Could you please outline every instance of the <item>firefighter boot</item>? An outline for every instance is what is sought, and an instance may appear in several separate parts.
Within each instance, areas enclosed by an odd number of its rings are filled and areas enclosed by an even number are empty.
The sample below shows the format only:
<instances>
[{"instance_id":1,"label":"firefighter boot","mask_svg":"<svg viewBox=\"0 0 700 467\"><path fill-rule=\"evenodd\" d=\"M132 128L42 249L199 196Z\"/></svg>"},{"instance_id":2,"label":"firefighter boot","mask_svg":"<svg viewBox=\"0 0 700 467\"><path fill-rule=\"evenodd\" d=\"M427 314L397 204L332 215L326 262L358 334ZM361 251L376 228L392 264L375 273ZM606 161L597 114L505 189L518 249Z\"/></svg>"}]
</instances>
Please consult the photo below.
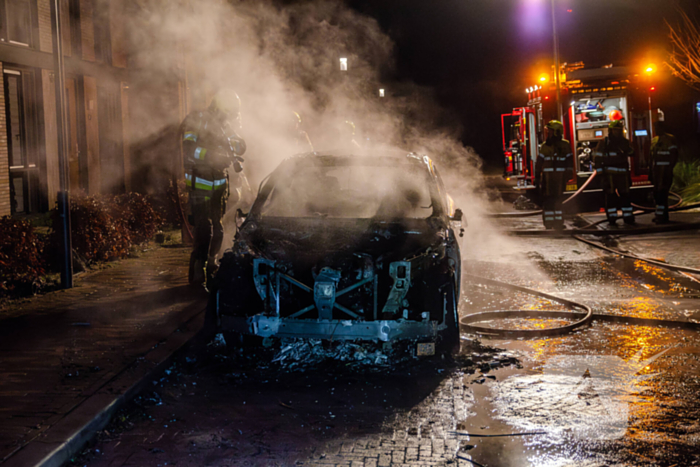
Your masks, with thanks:
<instances>
[{"instance_id":1,"label":"firefighter boot","mask_svg":"<svg viewBox=\"0 0 700 467\"><path fill-rule=\"evenodd\" d=\"M193 252L190 257L189 269L189 273L188 277L190 285L202 285L205 280L204 265L201 260L196 258Z\"/></svg>"}]
</instances>

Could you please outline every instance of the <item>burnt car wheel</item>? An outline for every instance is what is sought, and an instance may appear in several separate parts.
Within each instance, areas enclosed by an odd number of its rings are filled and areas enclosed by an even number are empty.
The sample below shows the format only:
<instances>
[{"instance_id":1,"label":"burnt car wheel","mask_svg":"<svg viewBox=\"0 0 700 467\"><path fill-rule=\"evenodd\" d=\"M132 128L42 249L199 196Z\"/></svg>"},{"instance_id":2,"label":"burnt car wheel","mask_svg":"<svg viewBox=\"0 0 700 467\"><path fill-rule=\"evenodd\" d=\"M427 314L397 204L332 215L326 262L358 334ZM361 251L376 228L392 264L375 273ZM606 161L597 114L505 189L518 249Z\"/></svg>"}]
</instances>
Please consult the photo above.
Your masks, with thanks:
<instances>
[{"instance_id":1,"label":"burnt car wheel","mask_svg":"<svg viewBox=\"0 0 700 467\"><path fill-rule=\"evenodd\" d=\"M445 310L446 311L444 323L447 327L440 334L437 349L441 354L455 354L459 352L460 348L460 339L459 328L458 309L457 305L458 299L456 296L456 286L452 280L448 285L445 286L442 295L443 300L446 305Z\"/></svg>"},{"instance_id":2,"label":"burnt car wheel","mask_svg":"<svg viewBox=\"0 0 700 467\"><path fill-rule=\"evenodd\" d=\"M215 334L218 330L218 318L216 314L216 304L214 299L209 299L207 305L204 319L203 332L208 336Z\"/></svg>"}]
</instances>

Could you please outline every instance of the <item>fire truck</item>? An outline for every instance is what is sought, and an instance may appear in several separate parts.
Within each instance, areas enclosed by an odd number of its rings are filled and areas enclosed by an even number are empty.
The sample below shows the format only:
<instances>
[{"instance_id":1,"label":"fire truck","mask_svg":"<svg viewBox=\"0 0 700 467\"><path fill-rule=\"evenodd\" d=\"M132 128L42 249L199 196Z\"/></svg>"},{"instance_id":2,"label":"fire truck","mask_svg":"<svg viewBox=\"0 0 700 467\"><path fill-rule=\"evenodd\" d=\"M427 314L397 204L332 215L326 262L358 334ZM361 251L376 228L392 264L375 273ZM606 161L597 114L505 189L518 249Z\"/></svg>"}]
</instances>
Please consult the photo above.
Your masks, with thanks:
<instances>
[{"instance_id":1,"label":"fire truck","mask_svg":"<svg viewBox=\"0 0 700 467\"><path fill-rule=\"evenodd\" d=\"M585 68L582 63L564 66L561 75L560 95L565 139L570 141L573 155L574 177L566 183L565 197L571 196L583 186L594 173L592 153L598 143L607 136L609 122L622 119L625 129L625 135L630 141L634 149L634 156L630 158L631 192L633 201L645 205L653 187L648 178L651 140L653 136L653 124L658 120L663 120L663 112L659 109L652 110L652 97L655 89L648 76L636 74L628 67ZM515 189L533 197L536 160L540 143L544 141L544 128L547 122L558 117L555 86L551 85L546 87L535 85L526 90L528 98L526 106L515 108L509 113L501 115L503 152L505 160L504 178L515 181ZM591 180L573 205L579 208L601 206L603 200L601 178Z\"/></svg>"}]
</instances>

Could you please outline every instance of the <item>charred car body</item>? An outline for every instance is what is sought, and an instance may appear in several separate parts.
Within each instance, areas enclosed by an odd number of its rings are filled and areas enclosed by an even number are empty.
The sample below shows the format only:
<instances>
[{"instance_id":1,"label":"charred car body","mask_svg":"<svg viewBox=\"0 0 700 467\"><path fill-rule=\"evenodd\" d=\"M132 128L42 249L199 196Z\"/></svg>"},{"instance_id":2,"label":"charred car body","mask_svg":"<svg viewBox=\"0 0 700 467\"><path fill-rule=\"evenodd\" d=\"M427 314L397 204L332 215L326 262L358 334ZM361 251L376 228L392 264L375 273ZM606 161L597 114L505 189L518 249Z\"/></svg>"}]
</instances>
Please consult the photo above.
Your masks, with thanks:
<instances>
[{"instance_id":1,"label":"charred car body","mask_svg":"<svg viewBox=\"0 0 700 467\"><path fill-rule=\"evenodd\" d=\"M385 342L406 341L418 343L419 352L430 353L436 344L450 351L459 346L458 307L461 259L452 222L461 222L461 211L451 212L453 204L432 161L427 157L410 154L402 157L342 157L312 153L286 159L262 184L257 198L238 231L232 248L225 253L212 286L207 322L216 329L263 337L288 337Z\"/></svg>"}]
</instances>

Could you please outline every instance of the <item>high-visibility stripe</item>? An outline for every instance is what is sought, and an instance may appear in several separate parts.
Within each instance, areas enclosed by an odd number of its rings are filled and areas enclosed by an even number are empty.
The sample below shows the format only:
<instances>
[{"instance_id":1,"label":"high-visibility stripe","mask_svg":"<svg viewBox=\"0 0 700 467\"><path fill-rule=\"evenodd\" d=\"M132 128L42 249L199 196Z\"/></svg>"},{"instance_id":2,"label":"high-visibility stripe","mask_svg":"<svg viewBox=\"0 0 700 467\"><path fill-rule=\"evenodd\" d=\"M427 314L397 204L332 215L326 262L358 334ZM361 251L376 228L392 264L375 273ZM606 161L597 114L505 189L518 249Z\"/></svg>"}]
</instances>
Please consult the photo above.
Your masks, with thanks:
<instances>
[{"instance_id":1,"label":"high-visibility stripe","mask_svg":"<svg viewBox=\"0 0 700 467\"><path fill-rule=\"evenodd\" d=\"M546 221L550 221L554 220L554 217L544 217L545 222Z\"/></svg>"},{"instance_id":2,"label":"high-visibility stripe","mask_svg":"<svg viewBox=\"0 0 700 467\"><path fill-rule=\"evenodd\" d=\"M197 177L195 179L195 188L200 190L211 191L215 190L221 187L226 185L228 179L219 179L211 181Z\"/></svg>"},{"instance_id":3,"label":"high-visibility stripe","mask_svg":"<svg viewBox=\"0 0 700 467\"><path fill-rule=\"evenodd\" d=\"M596 171L596 173L602 173L603 171L603 169L601 168L597 168Z\"/></svg>"},{"instance_id":4,"label":"high-visibility stripe","mask_svg":"<svg viewBox=\"0 0 700 467\"><path fill-rule=\"evenodd\" d=\"M554 211L545 211L545 215L553 215L554 213Z\"/></svg>"},{"instance_id":5,"label":"high-visibility stripe","mask_svg":"<svg viewBox=\"0 0 700 467\"><path fill-rule=\"evenodd\" d=\"M192 175L188 174L185 174L185 176L186 186L191 187L192 185Z\"/></svg>"},{"instance_id":6,"label":"high-visibility stripe","mask_svg":"<svg viewBox=\"0 0 700 467\"><path fill-rule=\"evenodd\" d=\"M660 150L656 152L658 153L656 154L663 155L670 155L670 151L666 151Z\"/></svg>"},{"instance_id":7,"label":"high-visibility stripe","mask_svg":"<svg viewBox=\"0 0 700 467\"><path fill-rule=\"evenodd\" d=\"M203 160L204 159L207 152L207 148L197 147L194 152L194 155L195 159L199 160Z\"/></svg>"},{"instance_id":8,"label":"high-visibility stripe","mask_svg":"<svg viewBox=\"0 0 700 467\"><path fill-rule=\"evenodd\" d=\"M658 166L666 166L670 165L670 162L668 161L656 161L654 164Z\"/></svg>"},{"instance_id":9,"label":"high-visibility stripe","mask_svg":"<svg viewBox=\"0 0 700 467\"><path fill-rule=\"evenodd\" d=\"M611 212L617 212L617 209L615 208L610 208L606 211Z\"/></svg>"},{"instance_id":10,"label":"high-visibility stripe","mask_svg":"<svg viewBox=\"0 0 700 467\"><path fill-rule=\"evenodd\" d=\"M669 150L675 149L677 149L679 148L675 145L671 146L670 145Z\"/></svg>"},{"instance_id":11,"label":"high-visibility stripe","mask_svg":"<svg viewBox=\"0 0 700 467\"><path fill-rule=\"evenodd\" d=\"M540 153L539 152L538 157L543 158L545 158L544 154Z\"/></svg>"},{"instance_id":12,"label":"high-visibility stripe","mask_svg":"<svg viewBox=\"0 0 700 467\"><path fill-rule=\"evenodd\" d=\"M198 138L197 134L193 132L188 132L184 134L184 141L191 141L196 142Z\"/></svg>"},{"instance_id":13,"label":"high-visibility stripe","mask_svg":"<svg viewBox=\"0 0 700 467\"><path fill-rule=\"evenodd\" d=\"M562 211L555 211L555 214L562 214Z\"/></svg>"},{"instance_id":14,"label":"high-visibility stripe","mask_svg":"<svg viewBox=\"0 0 700 467\"><path fill-rule=\"evenodd\" d=\"M617 154L617 152L609 152L609 155L614 156L618 155Z\"/></svg>"},{"instance_id":15,"label":"high-visibility stripe","mask_svg":"<svg viewBox=\"0 0 700 467\"><path fill-rule=\"evenodd\" d=\"M195 179L195 188L198 189L209 191L213 190L213 182L197 177Z\"/></svg>"},{"instance_id":16,"label":"high-visibility stripe","mask_svg":"<svg viewBox=\"0 0 700 467\"><path fill-rule=\"evenodd\" d=\"M566 168L556 168L557 173L558 172L562 172L566 171Z\"/></svg>"},{"instance_id":17,"label":"high-visibility stripe","mask_svg":"<svg viewBox=\"0 0 700 467\"><path fill-rule=\"evenodd\" d=\"M544 168L543 171L546 172L553 172L554 170L554 168Z\"/></svg>"},{"instance_id":18,"label":"high-visibility stripe","mask_svg":"<svg viewBox=\"0 0 700 467\"><path fill-rule=\"evenodd\" d=\"M564 219L560 216L555 216L555 219L558 220L562 220Z\"/></svg>"},{"instance_id":19,"label":"high-visibility stripe","mask_svg":"<svg viewBox=\"0 0 700 467\"><path fill-rule=\"evenodd\" d=\"M625 207L621 208L623 212L628 212L626 211L632 212L633 208L631 207Z\"/></svg>"}]
</instances>

